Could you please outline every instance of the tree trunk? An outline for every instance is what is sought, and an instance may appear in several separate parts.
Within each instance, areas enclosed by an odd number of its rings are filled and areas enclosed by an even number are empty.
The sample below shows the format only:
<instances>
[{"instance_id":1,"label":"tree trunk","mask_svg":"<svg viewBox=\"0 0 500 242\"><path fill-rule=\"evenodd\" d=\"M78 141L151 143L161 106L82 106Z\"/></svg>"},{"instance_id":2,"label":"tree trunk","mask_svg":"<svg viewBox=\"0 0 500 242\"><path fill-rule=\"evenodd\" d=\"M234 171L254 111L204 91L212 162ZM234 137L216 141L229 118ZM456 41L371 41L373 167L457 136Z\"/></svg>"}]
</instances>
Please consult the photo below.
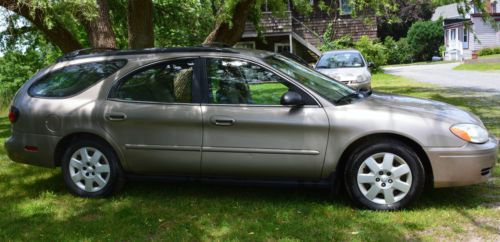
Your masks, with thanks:
<instances>
[{"instance_id":1,"label":"tree trunk","mask_svg":"<svg viewBox=\"0 0 500 242\"><path fill-rule=\"evenodd\" d=\"M111 23L109 15L109 8L107 0L96 0L98 8L98 14L96 18L90 19L86 18L83 14L78 12L76 15L79 21L83 26L87 34L89 42L93 48L116 48L116 40L114 32Z\"/></svg>"},{"instance_id":2,"label":"tree trunk","mask_svg":"<svg viewBox=\"0 0 500 242\"><path fill-rule=\"evenodd\" d=\"M150 48L154 47L154 40L153 17L153 5L152 0L128 0L128 41L130 49L143 48Z\"/></svg>"},{"instance_id":3,"label":"tree trunk","mask_svg":"<svg viewBox=\"0 0 500 242\"><path fill-rule=\"evenodd\" d=\"M217 21L213 31L209 34L207 38L205 39L204 44L215 43L222 43L232 45L236 44L240 40L245 28L245 24L250 14L251 10L256 3L256 0L240 0L236 5L234 10L231 13L231 23L221 20ZM222 8L219 12L224 11Z\"/></svg>"},{"instance_id":4,"label":"tree trunk","mask_svg":"<svg viewBox=\"0 0 500 242\"><path fill-rule=\"evenodd\" d=\"M61 51L65 53L84 48L82 46L69 30L59 21L54 21L51 27L47 26L45 22L44 23L45 13L40 9L34 9L27 4L14 0L0 0L0 6L2 6L9 10L14 12L19 15L22 16L32 23L36 28L42 32L51 43L58 47Z\"/></svg>"}]
</instances>

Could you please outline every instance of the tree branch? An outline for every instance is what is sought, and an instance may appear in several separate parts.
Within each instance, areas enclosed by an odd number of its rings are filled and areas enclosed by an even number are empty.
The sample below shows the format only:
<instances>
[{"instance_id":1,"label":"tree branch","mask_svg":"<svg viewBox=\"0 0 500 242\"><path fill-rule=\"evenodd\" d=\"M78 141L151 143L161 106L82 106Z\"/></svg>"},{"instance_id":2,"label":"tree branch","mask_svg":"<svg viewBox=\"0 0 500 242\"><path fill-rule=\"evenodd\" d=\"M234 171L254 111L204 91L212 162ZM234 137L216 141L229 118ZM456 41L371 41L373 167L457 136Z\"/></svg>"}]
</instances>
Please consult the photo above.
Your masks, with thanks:
<instances>
[{"instance_id":1,"label":"tree branch","mask_svg":"<svg viewBox=\"0 0 500 242\"><path fill-rule=\"evenodd\" d=\"M69 30L65 28L65 26L60 22L54 19L53 26L50 27L44 22L45 14L41 9L35 8L19 1L13 0L0 0L0 6L2 6L9 10L14 12L19 15L22 16L32 23L35 27L43 33L49 41L59 48L62 52L67 53L79 49L83 48L82 46Z\"/></svg>"}]
</instances>

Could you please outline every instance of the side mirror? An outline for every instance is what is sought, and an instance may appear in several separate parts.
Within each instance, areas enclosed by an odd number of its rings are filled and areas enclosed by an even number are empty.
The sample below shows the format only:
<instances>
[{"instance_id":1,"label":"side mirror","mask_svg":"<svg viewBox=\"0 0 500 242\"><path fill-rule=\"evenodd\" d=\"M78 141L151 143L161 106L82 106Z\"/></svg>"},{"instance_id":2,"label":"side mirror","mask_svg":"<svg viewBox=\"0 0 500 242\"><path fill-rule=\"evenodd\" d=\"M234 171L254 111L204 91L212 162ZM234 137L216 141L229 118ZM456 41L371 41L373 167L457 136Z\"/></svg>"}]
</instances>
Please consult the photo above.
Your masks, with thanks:
<instances>
[{"instance_id":1,"label":"side mirror","mask_svg":"<svg viewBox=\"0 0 500 242\"><path fill-rule=\"evenodd\" d=\"M374 68L375 66L376 65L372 62L368 62L368 67L370 68Z\"/></svg>"},{"instance_id":2,"label":"side mirror","mask_svg":"<svg viewBox=\"0 0 500 242\"><path fill-rule=\"evenodd\" d=\"M304 104L302 96L298 93L293 91L289 91L282 95L280 102L282 104L280 105L291 106L300 106L304 105Z\"/></svg>"}]
</instances>

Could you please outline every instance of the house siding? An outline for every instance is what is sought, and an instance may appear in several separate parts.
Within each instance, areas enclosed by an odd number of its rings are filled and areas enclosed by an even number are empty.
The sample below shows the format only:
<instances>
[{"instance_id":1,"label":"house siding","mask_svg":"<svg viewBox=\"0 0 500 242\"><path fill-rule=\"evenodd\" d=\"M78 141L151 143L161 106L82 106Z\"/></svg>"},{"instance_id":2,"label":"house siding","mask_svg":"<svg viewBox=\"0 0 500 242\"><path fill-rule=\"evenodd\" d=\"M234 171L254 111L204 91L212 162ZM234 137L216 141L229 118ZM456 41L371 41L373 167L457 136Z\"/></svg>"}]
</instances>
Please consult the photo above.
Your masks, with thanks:
<instances>
[{"instance_id":1,"label":"house siding","mask_svg":"<svg viewBox=\"0 0 500 242\"><path fill-rule=\"evenodd\" d=\"M500 31L495 30L489 23L485 23L480 17L472 17L473 29L476 35L477 39L472 38L471 44L473 42L472 50L479 50L485 48L492 47L496 47L500 46Z\"/></svg>"}]
</instances>

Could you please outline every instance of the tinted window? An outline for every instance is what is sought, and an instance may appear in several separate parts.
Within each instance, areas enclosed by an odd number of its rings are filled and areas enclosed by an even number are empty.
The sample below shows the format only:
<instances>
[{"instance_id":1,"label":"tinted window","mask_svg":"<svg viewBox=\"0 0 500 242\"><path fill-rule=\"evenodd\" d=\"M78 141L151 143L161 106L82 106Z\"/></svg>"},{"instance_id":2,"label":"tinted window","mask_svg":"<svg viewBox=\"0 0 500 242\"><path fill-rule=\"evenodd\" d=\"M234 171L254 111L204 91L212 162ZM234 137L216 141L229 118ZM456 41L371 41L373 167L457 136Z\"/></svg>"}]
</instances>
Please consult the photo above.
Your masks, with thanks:
<instances>
[{"instance_id":1,"label":"tinted window","mask_svg":"<svg viewBox=\"0 0 500 242\"><path fill-rule=\"evenodd\" d=\"M278 76L272 72L262 67L245 61L226 59L208 59L208 75L210 91L209 94L209 102L220 104L249 104L272 105L280 105L280 99L282 95L288 91L292 86L283 80Z\"/></svg>"},{"instance_id":2,"label":"tinted window","mask_svg":"<svg viewBox=\"0 0 500 242\"><path fill-rule=\"evenodd\" d=\"M29 90L29 94L32 96L41 97L67 97L78 93L91 86L101 80L111 75L121 68L126 64L126 60L118 60L114 61L96 62L68 66L50 73L43 77L32 85Z\"/></svg>"},{"instance_id":3,"label":"tinted window","mask_svg":"<svg viewBox=\"0 0 500 242\"><path fill-rule=\"evenodd\" d=\"M111 98L115 98L124 100L133 101L161 102L170 103L187 103L191 102L192 93L191 89L193 77L194 64L194 60L178 60L155 65L139 71L126 78L119 84L111 95Z\"/></svg>"}]
</instances>

